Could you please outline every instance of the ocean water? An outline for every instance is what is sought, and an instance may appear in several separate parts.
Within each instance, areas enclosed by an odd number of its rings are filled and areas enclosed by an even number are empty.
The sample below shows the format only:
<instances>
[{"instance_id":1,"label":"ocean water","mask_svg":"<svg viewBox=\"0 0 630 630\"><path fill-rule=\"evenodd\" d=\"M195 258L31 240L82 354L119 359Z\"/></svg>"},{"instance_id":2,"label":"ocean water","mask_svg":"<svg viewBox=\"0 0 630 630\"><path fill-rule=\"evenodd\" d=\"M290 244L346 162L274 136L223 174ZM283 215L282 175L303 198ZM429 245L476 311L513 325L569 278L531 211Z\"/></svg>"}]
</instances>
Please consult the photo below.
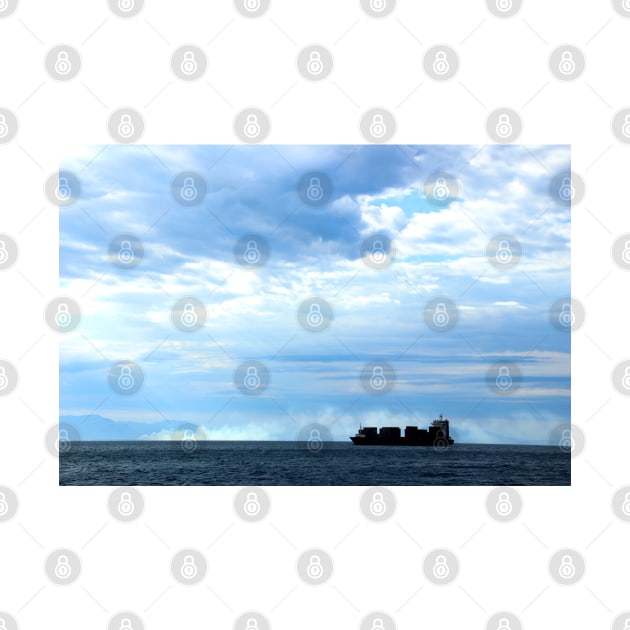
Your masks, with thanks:
<instances>
[{"instance_id":1,"label":"ocean water","mask_svg":"<svg viewBox=\"0 0 630 630\"><path fill-rule=\"evenodd\" d=\"M65 444L60 456L60 485L235 485L239 486L308 485L396 486L401 485L570 485L570 454L555 446L456 444L442 451L436 451L431 447L379 446L356 446L350 443L326 442L319 451L308 450L306 442L199 441L195 443L177 442L75 442Z\"/></svg>"}]
</instances>

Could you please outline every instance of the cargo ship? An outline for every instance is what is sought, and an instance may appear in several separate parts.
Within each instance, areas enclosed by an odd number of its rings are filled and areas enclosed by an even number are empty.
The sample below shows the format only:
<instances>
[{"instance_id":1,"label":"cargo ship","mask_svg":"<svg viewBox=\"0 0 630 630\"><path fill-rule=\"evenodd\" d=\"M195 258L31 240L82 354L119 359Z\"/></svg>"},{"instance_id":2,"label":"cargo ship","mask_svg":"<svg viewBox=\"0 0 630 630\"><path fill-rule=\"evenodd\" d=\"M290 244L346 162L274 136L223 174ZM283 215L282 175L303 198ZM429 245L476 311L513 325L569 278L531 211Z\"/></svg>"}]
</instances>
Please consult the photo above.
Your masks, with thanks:
<instances>
[{"instance_id":1,"label":"cargo ship","mask_svg":"<svg viewBox=\"0 0 630 630\"><path fill-rule=\"evenodd\" d=\"M434 446L442 449L455 443L449 434L449 420L441 415L432 422L428 429L420 429L416 426L406 426L402 436L400 427L382 427L379 431L378 427L360 427L356 434L350 438L355 445L420 446Z\"/></svg>"}]
</instances>

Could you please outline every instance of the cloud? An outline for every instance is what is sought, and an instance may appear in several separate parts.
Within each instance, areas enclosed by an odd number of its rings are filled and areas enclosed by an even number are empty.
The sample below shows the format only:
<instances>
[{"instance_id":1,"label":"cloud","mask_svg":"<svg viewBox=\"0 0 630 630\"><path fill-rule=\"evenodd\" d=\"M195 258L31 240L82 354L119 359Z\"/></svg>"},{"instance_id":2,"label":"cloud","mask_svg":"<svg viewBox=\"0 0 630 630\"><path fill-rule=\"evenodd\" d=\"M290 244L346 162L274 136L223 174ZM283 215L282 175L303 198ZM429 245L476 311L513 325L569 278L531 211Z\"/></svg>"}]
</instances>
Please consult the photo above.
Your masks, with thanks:
<instances>
[{"instance_id":1,"label":"cloud","mask_svg":"<svg viewBox=\"0 0 630 630\"><path fill-rule=\"evenodd\" d=\"M101 412L108 417L156 422L165 418L195 421L213 436L262 435L293 439L295 427L286 428L286 412L306 423L350 407L404 424L409 409L449 406L462 415L480 398L489 397L489 407L466 422L480 424L504 411L506 402L492 397L484 381L488 366L502 357L522 364L525 377L521 393L510 402L509 417L526 400L550 418L569 417L570 335L554 328L548 316L552 301L570 294L570 211L554 202L549 192L551 178L571 165L568 147L504 146L310 146L163 147L115 146L66 159L63 166L80 174L83 194L77 203L60 210L60 281L64 292L80 299L83 316L79 331L62 339L60 403L65 412L89 412L105 399ZM145 388L133 399L112 395L104 375L111 364L124 358L138 362L145 372ZM397 371L397 384L390 397L368 396L360 386L361 365L374 358L390 361ZM245 397L234 385L234 372L242 361L261 360L272 372L271 386L261 397ZM485 246L498 233L513 234L522 244L523 256L515 268L503 272L489 264ZM335 315L326 333L310 333L301 327L296 315L301 301L315 295L328 301ZM131 232L143 242L145 257L134 270L112 266L107 249L114 236ZM207 309L207 322L199 332L188 334L172 326L172 306L186 295L201 300ZM447 296L458 306L458 326L445 334L428 328L422 315L426 304L436 296ZM259 234L270 244L268 264L256 270L242 268L234 254L235 243L246 234ZM186 206L176 202L171 189L175 177L185 170L203 175L208 193L200 205ZM368 266L360 248L363 239L376 233L387 235L394 243L392 265L381 270ZM320 206L305 203L297 187L301 177L316 171L331 180L331 198ZM458 194L440 205L427 198L428 183L437 171L448 173L447 183L457 182ZM347 416L346 433L359 416Z\"/></svg>"}]
</instances>

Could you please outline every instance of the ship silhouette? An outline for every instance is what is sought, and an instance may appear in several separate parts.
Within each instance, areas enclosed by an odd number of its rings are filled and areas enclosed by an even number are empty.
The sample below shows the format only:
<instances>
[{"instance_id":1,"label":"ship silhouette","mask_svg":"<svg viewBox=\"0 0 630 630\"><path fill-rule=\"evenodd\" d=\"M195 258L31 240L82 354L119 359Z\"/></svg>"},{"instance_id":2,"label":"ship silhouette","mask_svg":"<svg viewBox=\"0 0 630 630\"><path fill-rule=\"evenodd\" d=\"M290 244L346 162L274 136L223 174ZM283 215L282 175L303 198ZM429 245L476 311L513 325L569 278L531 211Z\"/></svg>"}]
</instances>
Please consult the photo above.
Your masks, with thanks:
<instances>
[{"instance_id":1,"label":"ship silhouette","mask_svg":"<svg viewBox=\"0 0 630 630\"><path fill-rule=\"evenodd\" d=\"M400 427L382 427L379 432L378 427L360 427L356 434L350 438L355 445L420 446L434 446L440 448L447 447L455 443L449 432L449 420L441 415L432 422L428 429L420 429L416 426L406 426L402 436Z\"/></svg>"}]
</instances>

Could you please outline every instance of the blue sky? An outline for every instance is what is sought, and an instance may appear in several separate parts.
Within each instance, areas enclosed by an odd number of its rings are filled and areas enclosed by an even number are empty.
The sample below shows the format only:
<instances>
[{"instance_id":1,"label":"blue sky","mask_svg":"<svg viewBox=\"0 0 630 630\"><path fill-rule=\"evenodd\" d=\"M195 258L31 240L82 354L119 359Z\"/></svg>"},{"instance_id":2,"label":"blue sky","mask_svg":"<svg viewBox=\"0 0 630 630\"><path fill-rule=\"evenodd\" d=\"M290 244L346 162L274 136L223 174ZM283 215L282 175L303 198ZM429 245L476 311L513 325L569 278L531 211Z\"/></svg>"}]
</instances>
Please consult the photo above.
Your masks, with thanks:
<instances>
[{"instance_id":1,"label":"blue sky","mask_svg":"<svg viewBox=\"0 0 630 630\"><path fill-rule=\"evenodd\" d=\"M458 442L547 442L552 428L570 421L570 334L551 325L548 313L553 302L570 294L570 209L554 200L549 185L561 173L571 171L569 146L115 146L82 148L61 163L81 180L82 194L75 204L60 208L60 292L78 299L84 316L78 329L62 337L60 360L60 416L95 413L119 422L146 422L146 438L169 439L173 434L158 427L165 419L198 425L203 436L216 439L295 439L302 427L316 422L329 428L334 439L346 439L360 424L424 426L441 412L451 419L451 433ZM205 304L209 316L203 329L189 334L173 327L170 314L174 302L191 295ZM140 392L123 397L108 387L107 372L119 360L137 361L146 376ZM259 396L244 396L234 385L235 369L249 359L263 363L272 377L268 388ZM316 296L330 302L335 318L324 332L307 332L295 317L301 301ZM120 270L108 257L109 242L120 234L132 234L142 242L146 256L136 268ZM501 232L516 237L524 254L513 269L496 269L485 256L488 243ZM252 271L236 263L234 243L249 233L265 238L271 253L266 265ZM370 396L361 385L360 372L370 361L388 361L397 378L390 393ZM454 302L458 310L457 326L443 333L429 329L422 315L426 304L441 295ZM193 206L178 204L171 191L172 181L185 170L200 174L208 187L203 202ZM498 396L487 384L488 367L499 362L518 365L522 373L521 387L510 396ZM393 241L393 263L385 269L373 269L362 255L361 242L379 233ZM307 173L323 173L333 190L324 205L306 205L298 192L298 182ZM444 173L453 194L443 203L430 202L435 173Z\"/></svg>"}]
</instances>

